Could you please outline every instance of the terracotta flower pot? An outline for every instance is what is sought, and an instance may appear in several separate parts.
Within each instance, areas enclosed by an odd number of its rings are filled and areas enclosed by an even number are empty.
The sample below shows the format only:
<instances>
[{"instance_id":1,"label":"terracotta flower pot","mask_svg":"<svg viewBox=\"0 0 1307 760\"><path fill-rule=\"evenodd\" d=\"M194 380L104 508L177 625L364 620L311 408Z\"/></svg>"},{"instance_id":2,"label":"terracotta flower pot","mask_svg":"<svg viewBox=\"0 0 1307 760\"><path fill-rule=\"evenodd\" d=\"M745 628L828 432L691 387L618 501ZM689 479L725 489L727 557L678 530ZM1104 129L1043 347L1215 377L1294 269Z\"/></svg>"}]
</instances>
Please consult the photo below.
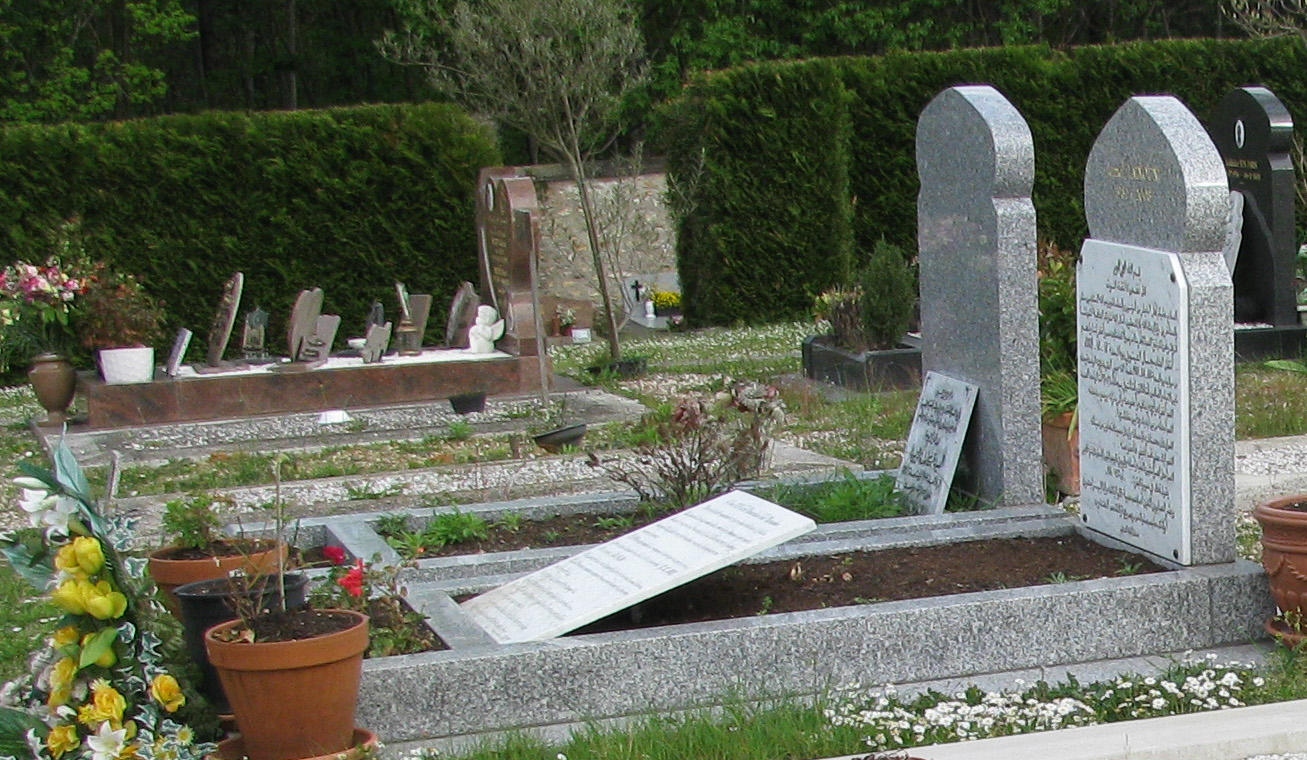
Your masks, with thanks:
<instances>
[{"instance_id":1,"label":"terracotta flower pot","mask_svg":"<svg viewBox=\"0 0 1307 760\"><path fill-rule=\"evenodd\" d=\"M149 554L149 573L164 595L164 601L173 615L180 618L180 607L174 591L178 586L199 581L227 577L233 570L241 569L250 574L264 575L277 572L279 558L284 560L287 550L285 543L260 542L267 548L254 547L244 554L236 553L227 556L211 557L200 559L178 559L173 556L179 551L179 547L165 547Z\"/></svg>"},{"instance_id":2,"label":"terracotta flower pot","mask_svg":"<svg viewBox=\"0 0 1307 760\"><path fill-rule=\"evenodd\" d=\"M28 372L28 377L38 401L47 414L46 420L36 423L41 426L60 426L68 421L67 410L75 395L76 381L76 372L72 364L63 356L52 353L45 353L33 357L31 367Z\"/></svg>"},{"instance_id":3,"label":"terracotta flower pot","mask_svg":"<svg viewBox=\"0 0 1307 760\"><path fill-rule=\"evenodd\" d=\"M1058 488L1061 492L1070 496L1080 495L1080 475L1079 436L1078 425L1075 430L1071 430L1072 413L1065 413L1044 419L1042 423L1042 440L1044 461L1057 477Z\"/></svg>"},{"instance_id":4,"label":"terracotta flower pot","mask_svg":"<svg viewBox=\"0 0 1307 760\"><path fill-rule=\"evenodd\" d=\"M353 746L343 754L335 753L305 759L309 760L354 760L368 756L368 753L377 747L378 741L376 734L363 728L354 728ZM218 743L216 757L220 760L241 760L247 756L243 736L238 735Z\"/></svg>"},{"instance_id":5,"label":"terracotta flower pot","mask_svg":"<svg viewBox=\"0 0 1307 760\"><path fill-rule=\"evenodd\" d=\"M347 751L354 745L354 721L363 655L369 643L368 616L349 610L323 610L319 613L350 618L350 627L334 633L295 641L253 643L223 640L230 630L243 626L241 621L226 622L210 628L205 637L206 650L231 705L250 760L283 760L314 757Z\"/></svg>"},{"instance_id":6,"label":"terracotta flower pot","mask_svg":"<svg viewBox=\"0 0 1307 760\"><path fill-rule=\"evenodd\" d=\"M1252 514L1262 528L1262 563L1268 575L1271 593L1281 612L1302 615L1307 597L1307 493L1282 497L1258 504Z\"/></svg>"}]
</instances>

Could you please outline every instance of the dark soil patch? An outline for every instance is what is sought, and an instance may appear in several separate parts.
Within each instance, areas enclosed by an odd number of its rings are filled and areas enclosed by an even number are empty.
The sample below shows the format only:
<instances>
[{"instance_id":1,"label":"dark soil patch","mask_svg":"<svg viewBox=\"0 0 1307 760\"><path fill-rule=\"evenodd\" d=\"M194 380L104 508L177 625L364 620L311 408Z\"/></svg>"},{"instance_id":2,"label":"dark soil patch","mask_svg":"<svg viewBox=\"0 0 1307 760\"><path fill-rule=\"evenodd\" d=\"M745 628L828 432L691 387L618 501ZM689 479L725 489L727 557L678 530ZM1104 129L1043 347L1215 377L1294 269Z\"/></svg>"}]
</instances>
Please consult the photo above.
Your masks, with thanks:
<instances>
[{"instance_id":1,"label":"dark soil patch","mask_svg":"<svg viewBox=\"0 0 1307 760\"><path fill-rule=\"evenodd\" d=\"M487 538L483 540L476 539L440 546L426 546L419 556L423 558L512 551L524 549L602 543L666 517L669 513L649 514L642 511L623 515L604 513L565 515L536 520L523 520L513 528L492 524Z\"/></svg>"},{"instance_id":2,"label":"dark soil patch","mask_svg":"<svg viewBox=\"0 0 1307 760\"><path fill-rule=\"evenodd\" d=\"M305 609L283 612L276 612L256 616L246 621L249 629L254 633L254 641L268 643L301 640L330 634L345 630L357 622L357 617L326 610Z\"/></svg>"},{"instance_id":3,"label":"dark soil patch","mask_svg":"<svg viewBox=\"0 0 1307 760\"><path fill-rule=\"evenodd\" d=\"M995 539L937 546L890 549L873 552L857 552L779 562L728 567L573 632L581 634L899 600L1165 571L1140 555L1109 549L1076 535L1054 537Z\"/></svg>"}]
</instances>

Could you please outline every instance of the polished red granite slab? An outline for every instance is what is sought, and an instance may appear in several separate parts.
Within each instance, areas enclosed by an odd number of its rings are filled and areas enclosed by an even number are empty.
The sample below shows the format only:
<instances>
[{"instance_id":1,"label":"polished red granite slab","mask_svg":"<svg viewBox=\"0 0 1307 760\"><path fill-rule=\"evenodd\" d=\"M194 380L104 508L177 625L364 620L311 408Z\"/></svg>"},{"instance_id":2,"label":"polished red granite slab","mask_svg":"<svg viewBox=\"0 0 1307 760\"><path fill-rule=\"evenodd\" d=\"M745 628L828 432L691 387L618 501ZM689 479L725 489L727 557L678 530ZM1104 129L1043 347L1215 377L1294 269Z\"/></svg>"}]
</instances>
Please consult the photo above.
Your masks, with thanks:
<instances>
[{"instance_id":1,"label":"polished red granite slab","mask_svg":"<svg viewBox=\"0 0 1307 760\"><path fill-rule=\"evenodd\" d=\"M195 421L433 401L464 393L483 392L489 395L530 392L539 389L540 375L537 357L502 356L491 359L416 363L386 363L341 367L327 367L301 372L267 372L194 375L172 379L158 373L156 381L144 384L108 385L91 372L79 376L79 389L87 399L89 428L107 428Z\"/></svg>"}]
</instances>

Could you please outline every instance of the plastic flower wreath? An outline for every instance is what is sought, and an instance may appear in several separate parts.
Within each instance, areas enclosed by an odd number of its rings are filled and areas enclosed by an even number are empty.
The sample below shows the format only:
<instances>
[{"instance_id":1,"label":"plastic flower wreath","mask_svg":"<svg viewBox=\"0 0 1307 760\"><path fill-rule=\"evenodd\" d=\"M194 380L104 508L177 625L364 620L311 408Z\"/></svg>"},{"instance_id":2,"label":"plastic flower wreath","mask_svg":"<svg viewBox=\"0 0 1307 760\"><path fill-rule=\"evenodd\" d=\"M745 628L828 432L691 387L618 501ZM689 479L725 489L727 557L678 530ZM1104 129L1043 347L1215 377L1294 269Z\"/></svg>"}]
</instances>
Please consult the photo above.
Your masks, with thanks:
<instances>
[{"instance_id":1,"label":"plastic flower wreath","mask_svg":"<svg viewBox=\"0 0 1307 760\"><path fill-rule=\"evenodd\" d=\"M205 740L216 736L217 724L210 707L190 686L195 670L182 649L179 626L158 601L143 559L127 558L123 553L132 535L132 521L101 516L90 498L87 481L68 447L61 441L54 452L54 473L20 462L24 475L15 481L23 490L20 505L41 532L24 540L5 536L0 546L15 570L37 588L46 591L64 614L47 646L34 653L31 676L4 686L5 707L0 708L0 755L37 760L198 760L216 748Z\"/></svg>"}]
</instances>

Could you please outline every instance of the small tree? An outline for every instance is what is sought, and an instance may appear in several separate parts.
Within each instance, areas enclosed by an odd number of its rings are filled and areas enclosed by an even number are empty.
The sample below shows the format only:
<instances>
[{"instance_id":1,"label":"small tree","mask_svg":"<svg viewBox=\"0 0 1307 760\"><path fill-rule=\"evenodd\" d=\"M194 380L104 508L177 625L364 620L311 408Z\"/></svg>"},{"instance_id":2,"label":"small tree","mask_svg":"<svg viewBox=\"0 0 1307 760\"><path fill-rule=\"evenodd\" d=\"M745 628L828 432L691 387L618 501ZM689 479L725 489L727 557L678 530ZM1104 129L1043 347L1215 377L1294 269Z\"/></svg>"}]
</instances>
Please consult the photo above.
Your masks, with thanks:
<instances>
[{"instance_id":1,"label":"small tree","mask_svg":"<svg viewBox=\"0 0 1307 760\"><path fill-rule=\"evenodd\" d=\"M474 113L518 129L531 138L542 151L565 166L577 186L596 278L607 320L611 360L620 360L617 310L612 298L596 213L585 176L585 164L616 137L621 99L644 79L643 46L634 11L625 0L485 0L457 2L449 13L440 0L393 0L403 30L387 33L379 45L384 55L396 62L424 67L434 85Z\"/></svg>"},{"instance_id":2,"label":"small tree","mask_svg":"<svg viewBox=\"0 0 1307 760\"><path fill-rule=\"evenodd\" d=\"M1233 22L1251 37L1269 37L1294 36L1307 45L1307 0L1223 0L1222 9Z\"/></svg>"}]
</instances>

